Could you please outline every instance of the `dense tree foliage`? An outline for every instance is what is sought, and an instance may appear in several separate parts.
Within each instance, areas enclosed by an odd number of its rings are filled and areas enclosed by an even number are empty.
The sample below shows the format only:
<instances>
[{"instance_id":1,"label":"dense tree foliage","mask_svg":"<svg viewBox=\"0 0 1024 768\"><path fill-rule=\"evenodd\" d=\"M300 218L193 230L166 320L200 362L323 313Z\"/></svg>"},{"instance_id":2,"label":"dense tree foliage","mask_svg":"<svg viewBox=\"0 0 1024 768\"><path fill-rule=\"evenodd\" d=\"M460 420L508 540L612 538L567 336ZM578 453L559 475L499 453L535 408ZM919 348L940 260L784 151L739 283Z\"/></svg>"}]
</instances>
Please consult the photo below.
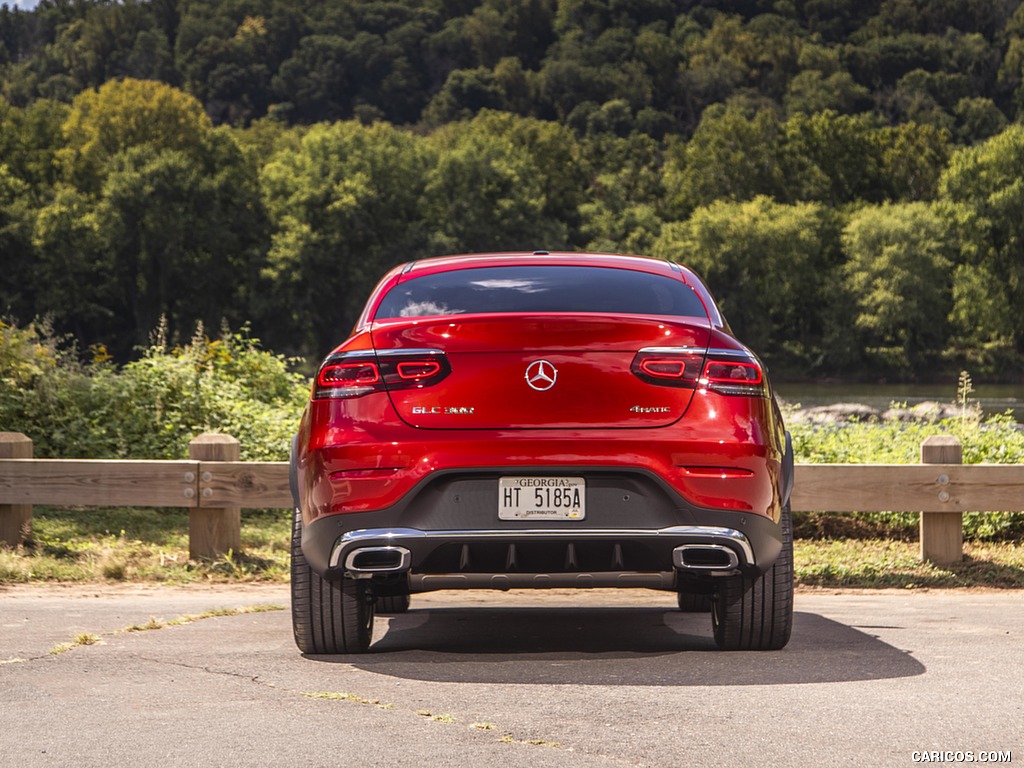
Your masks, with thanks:
<instances>
[{"instance_id":1,"label":"dense tree foliage","mask_svg":"<svg viewBox=\"0 0 1024 768\"><path fill-rule=\"evenodd\" d=\"M134 357L163 317L172 339L188 339L195 322L245 324L277 350L316 359L343 336L380 272L401 261L458 251L549 248L650 253L688 262L704 274L735 329L784 374L926 376L967 365L978 375L1013 377L1024 371L1024 11L1020 0L886 0L823 2L619 0L310 0L42 0L31 13L0 5L0 315L23 322L44 317L87 347L103 343L119 361Z\"/></svg>"}]
</instances>

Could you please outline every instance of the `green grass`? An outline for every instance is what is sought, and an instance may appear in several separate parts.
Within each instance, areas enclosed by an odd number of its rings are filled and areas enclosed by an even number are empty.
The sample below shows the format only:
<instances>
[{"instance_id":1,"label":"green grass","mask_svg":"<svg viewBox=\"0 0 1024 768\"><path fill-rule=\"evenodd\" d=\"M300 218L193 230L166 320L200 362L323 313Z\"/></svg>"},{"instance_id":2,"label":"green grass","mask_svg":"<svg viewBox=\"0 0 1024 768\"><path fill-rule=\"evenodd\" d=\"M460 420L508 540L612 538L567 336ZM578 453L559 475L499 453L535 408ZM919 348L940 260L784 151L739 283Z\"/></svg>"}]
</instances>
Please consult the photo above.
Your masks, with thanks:
<instances>
[{"instance_id":1,"label":"green grass","mask_svg":"<svg viewBox=\"0 0 1024 768\"><path fill-rule=\"evenodd\" d=\"M129 581L183 584L202 582L286 582L288 577L291 521L288 512L280 510L244 510L242 516L242 552L231 553L214 561L189 560L187 511L174 509L81 508L35 507L33 516L32 537L28 544L14 550L0 548L0 583L63 581L78 582Z\"/></svg>"},{"instance_id":2,"label":"green grass","mask_svg":"<svg viewBox=\"0 0 1024 768\"><path fill-rule=\"evenodd\" d=\"M964 542L964 560L960 563L941 566L920 562L918 542L869 539L801 540L794 542L796 582L805 587L886 588L960 588L965 587L1024 588L1024 546L1015 542Z\"/></svg>"}]
</instances>

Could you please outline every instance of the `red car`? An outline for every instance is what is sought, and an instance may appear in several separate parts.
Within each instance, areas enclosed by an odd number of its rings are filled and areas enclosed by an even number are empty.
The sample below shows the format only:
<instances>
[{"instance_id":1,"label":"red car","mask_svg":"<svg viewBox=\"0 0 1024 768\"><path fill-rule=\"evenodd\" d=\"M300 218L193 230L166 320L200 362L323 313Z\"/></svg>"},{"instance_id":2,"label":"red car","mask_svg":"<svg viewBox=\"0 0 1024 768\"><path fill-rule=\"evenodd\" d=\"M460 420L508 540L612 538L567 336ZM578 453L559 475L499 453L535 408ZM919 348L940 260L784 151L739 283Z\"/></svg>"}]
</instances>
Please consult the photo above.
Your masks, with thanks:
<instances>
[{"instance_id":1,"label":"red car","mask_svg":"<svg viewBox=\"0 0 1024 768\"><path fill-rule=\"evenodd\" d=\"M675 263L638 256L539 253L466 255L411 262L388 272L371 295L352 333L320 366L290 457L294 512L291 589L294 635L300 651L313 654L360 653L370 645L375 611L403 611L411 593L453 588L640 587L676 591L682 610L710 610L715 641L724 649L779 649L789 641L792 619L793 571L789 499L794 471L791 444L762 365L732 334L705 285L692 271Z\"/></svg>"}]
</instances>

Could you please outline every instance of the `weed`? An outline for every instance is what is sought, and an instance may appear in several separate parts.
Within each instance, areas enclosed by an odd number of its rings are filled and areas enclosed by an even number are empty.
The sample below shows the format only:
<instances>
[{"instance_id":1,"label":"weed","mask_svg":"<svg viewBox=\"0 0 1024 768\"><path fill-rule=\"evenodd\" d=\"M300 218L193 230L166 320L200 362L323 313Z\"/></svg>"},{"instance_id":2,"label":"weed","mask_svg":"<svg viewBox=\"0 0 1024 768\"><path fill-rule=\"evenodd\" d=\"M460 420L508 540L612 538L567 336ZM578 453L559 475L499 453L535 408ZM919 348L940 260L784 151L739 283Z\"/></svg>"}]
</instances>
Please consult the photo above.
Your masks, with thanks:
<instances>
[{"instance_id":1,"label":"weed","mask_svg":"<svg viewBox=\"0 0 1024 768\"><path fill-rule=\"evenodd\" d=\"M77 633L71 642L60 643L54 646L49 652L52 655L59 655L67 652L77 647L97 644L101 642L101 638L97 635L90 633Z\"/></svg>"},{"instance_id":2,"label":"weed","mask_svg":"<svg viewBox=\"0 0 1024 768\"><path fill-rule=\"evenodd\" d=\"M350 693L330 692L304 692L302 695L309 698L313 698L338 701L346 701L366 705L372 705L383 710L391 710L395 709L394 704L383 703L375 699L367 699Z\"/></svg>"},{"instance_id":3,"label":"weed","mask_svg":"<svg viewBox=\"0 0 1024 768\"><path fill-rule=\"evenodd\" d=\"M517 740L510 734L504 734L499 740L499 742L509 744L516 744L530 746L543 746L555 749L562 749L563 745L559 742L552 741L541 739Z\"/></svg>"},{"instance_id":4,"label":"weed","mask_svg":"<svg viewBox=\"0 0 1024 768\"><path fill-rule=\"evenodd\" d=\"M161 629L167 626L165 622L154 617L150 617L149 621L144 624L138 624L125 627L121 632L140 632Z\"/></svg>"}]
</instances>

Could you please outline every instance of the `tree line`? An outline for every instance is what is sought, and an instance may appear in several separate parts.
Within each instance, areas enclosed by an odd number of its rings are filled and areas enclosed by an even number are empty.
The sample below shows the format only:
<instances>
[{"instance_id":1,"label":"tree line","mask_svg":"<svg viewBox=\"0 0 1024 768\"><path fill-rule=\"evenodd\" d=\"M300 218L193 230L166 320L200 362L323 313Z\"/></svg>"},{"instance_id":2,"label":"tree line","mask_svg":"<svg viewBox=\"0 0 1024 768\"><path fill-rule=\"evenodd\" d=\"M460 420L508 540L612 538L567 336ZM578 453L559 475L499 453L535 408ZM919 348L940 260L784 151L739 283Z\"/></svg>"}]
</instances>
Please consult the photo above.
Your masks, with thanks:
<instances>
[{"instance_id":1,"label":"tree line","mask_svg":"<svg viewBox=\"0 0 1024 768\"><path fill-rule=\"evenodd\" d=\"M1024 353L1024 128L1015 121L1024 102L1024 12L1016 2L889 0L844 3L692 2L620 0L292 3L44 0L33 13L0 8L0 313L24 323L41 316L88 347L127 361L162 319L173 337L190 338L195 323L245 325L274 349L316 360L345 335L369 289L385 269L399 262L452 252L543 248L647 253L689 263L706 277L736 332L785 375L931 377L962 367L993 378L1020 374Z\"/></svg>"}]
</instances>

